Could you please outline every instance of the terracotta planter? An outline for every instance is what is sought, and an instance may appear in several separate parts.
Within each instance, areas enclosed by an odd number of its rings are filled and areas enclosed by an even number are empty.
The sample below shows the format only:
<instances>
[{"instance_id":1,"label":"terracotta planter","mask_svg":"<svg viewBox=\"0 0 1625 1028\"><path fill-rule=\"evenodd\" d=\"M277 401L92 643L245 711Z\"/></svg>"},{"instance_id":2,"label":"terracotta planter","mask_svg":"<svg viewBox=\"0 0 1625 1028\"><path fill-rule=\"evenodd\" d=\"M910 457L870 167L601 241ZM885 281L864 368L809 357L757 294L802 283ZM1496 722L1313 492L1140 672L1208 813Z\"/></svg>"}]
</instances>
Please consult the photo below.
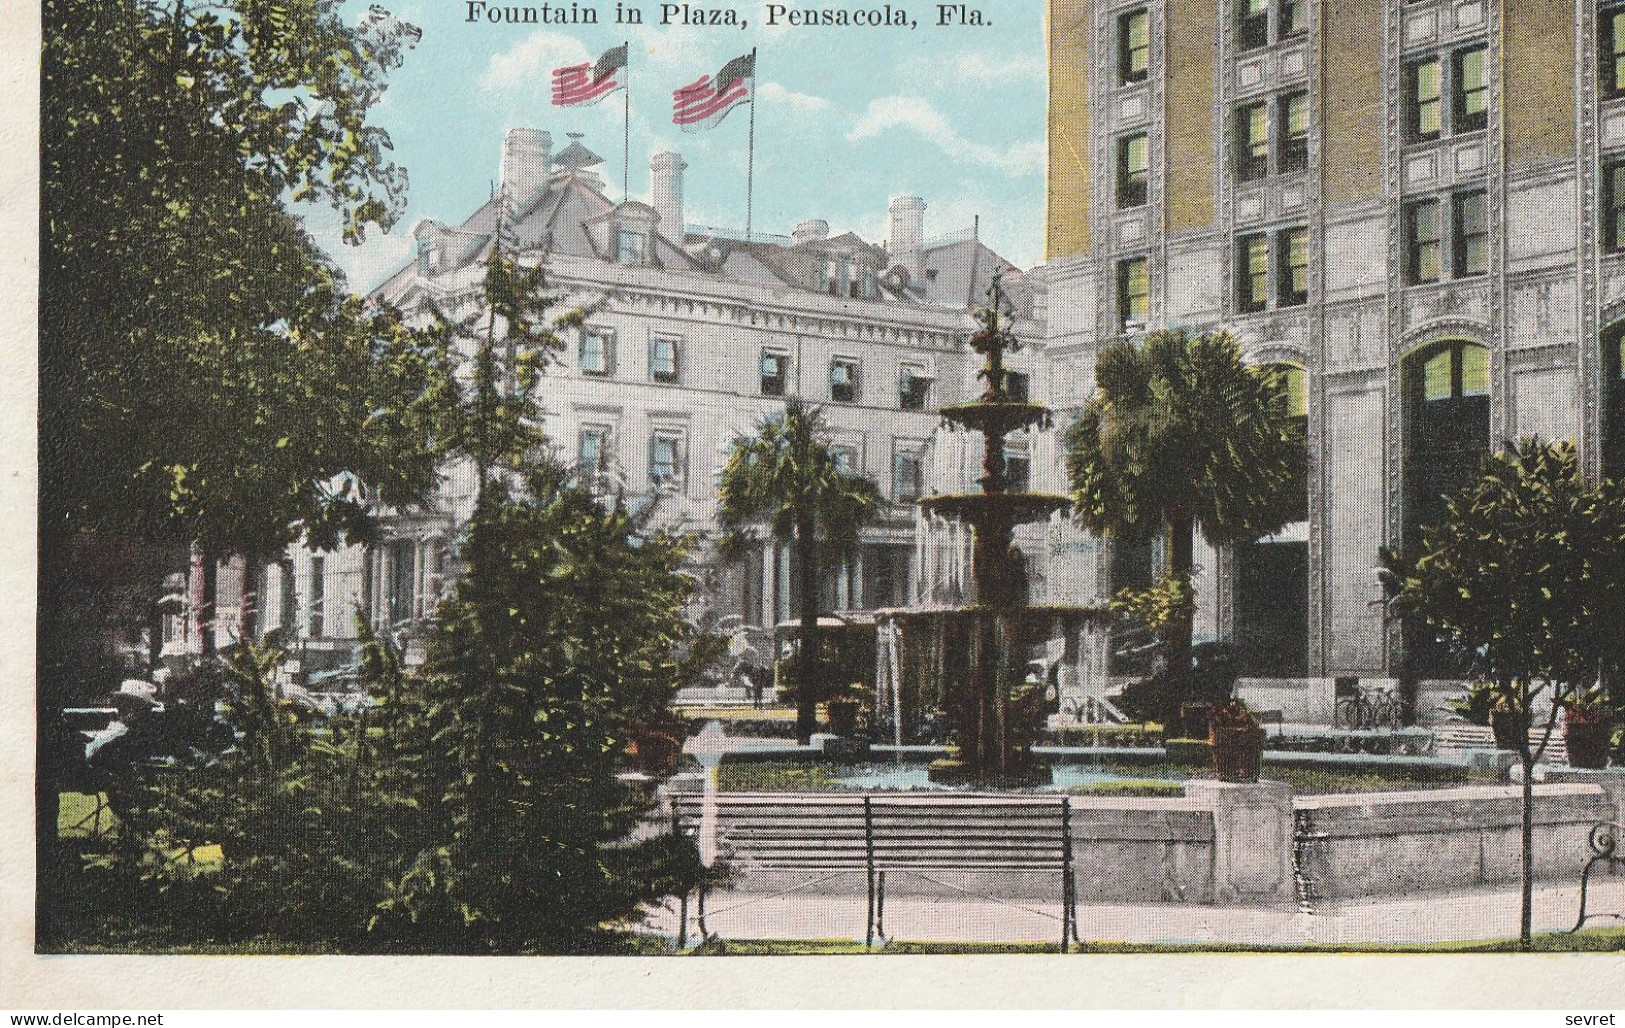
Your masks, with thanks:
<instances>
[{"instance_id":1,"label":"terracotta planter","mask_svg":"<svg viewBox=\"0 0 1625 1028\"><path fill-rule=\"evenodd\" d=\"M844 736L851 736L857 734L857 724L861 707L861 702L854 700L833 699L826 704L828 725L833 734Z\"/></svg>"},{"instance_id":2,"label":"terracotta planter","mask_svg":"<svg viewBox=\"0 0 1625 1028\"><path fill-rule=\"evenodd\" d=\"M1518 751L1522 744L1521 735L1522 721L1513 711L1492 709L1490 713L1490 725L1497 749Z\"/></svg>"},{"instance_id":3,"label":"terracotta planter","mask_svg":"<svg viewBox=\"0 0 1625 1028\"><path fill-rule=\"evenodd\" d=\"M1183 737L1193 739L1202 739L1208 736L1210 719L1214 708L1214 704L1203 702L1193 702L1180 705L1180 719L1183 730Z\"/></svg>"},{"instance_id":4,"label":"terracotta planter","mask_svg":"<svg viewBox=\"0 0 1625 1028\"><path fill-rule=\"evenodd\" d=\"M1221 781L1236 783L1253 783L1258 781L1265 736L1264 730L1260 726L1228 727L1209 725L1209 738L1212 766Z\"/></svg>"},{"instance_id":5,"label":"terracotta planter","mask_svg":"<svg viewBox=\"0 0 1625 1028\"><path fill-rule=\"evenodd\" d=\"M1581 721L1570 721L1565 724L1564 735L1569 766L1586 769L1602 769L1608 765L1611 725L1605 720L1587 722Z\"/></svg>"},{"instance_id":6,"label":"terracotta planter","mask_svg":"<svg viewBox=\"0 0 1625 1028\"><path fill-rule=\"evenodd\" d=\"M681 757L682 741L676 734L662 727L647 725L634 725L629 730L628 756L634 769L654 777L667 778L676 771Z\"/></svg>"}]
</instances>

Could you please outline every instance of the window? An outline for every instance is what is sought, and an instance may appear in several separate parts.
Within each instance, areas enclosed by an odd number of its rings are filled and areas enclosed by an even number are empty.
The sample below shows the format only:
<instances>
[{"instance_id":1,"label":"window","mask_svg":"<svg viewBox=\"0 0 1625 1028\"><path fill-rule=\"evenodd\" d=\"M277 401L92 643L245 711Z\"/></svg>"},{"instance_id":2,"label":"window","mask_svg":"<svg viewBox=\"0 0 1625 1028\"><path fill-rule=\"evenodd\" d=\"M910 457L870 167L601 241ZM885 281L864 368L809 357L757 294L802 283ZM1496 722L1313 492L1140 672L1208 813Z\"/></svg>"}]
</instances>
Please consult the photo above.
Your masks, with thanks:
<instances>
[{"instance_id":1,"label":"window","mask_svg":"<svg viewBox=\"0 0 1625 1028\"><path fill-rule=\"evenodd\" d=\"M1237 107L1235 114L1235 176L1238 181L1250 181L1264 177L1268 172L1268 122L1267 105L1263 103L1255 103Z\"/></svg>"},{"instance_id":2,"label":"window","mask_svg":"<svg viewBox=\"0 0 1625 1028\"><path fill-rule=\"evenodd\" d=\"M1423 360L1423 399L1427 401L1440 401L1489 395L1488 350L1480 346L1468 344L1456 344L1443 347Z\"/></svg>"},{"instance_id":3,"label":"window","mask_svg":"<svg viewBox=\"0 0 1625 1028\"><path fill-rule=\"evenodd\" d=\"M831 400L839 402L855 402L858 397L858 362L854 359L837 357L831 361L829 379Z\"/></svg>"},{"instance_id":4,"label":"window","mask_svg":"<svg viewBox=\"0 0 1625 1028\"><path fill-rule=\"evenodd\" d=\"M1616 161L1603 166L1601 195L1602 247L1609 252L1619 252L1625 249L1625 161Z\"/></svg>"},{"instance_id":5,"label":"window","mask_svg":"<svg viewBox=\"0 0 1625 1028\"><path fill-rule=\"evenodd\" d=\"M1600 38L1599 43L1600 83L1603 96L1611 98L1625 95L1625 6L1602 12L1599 17Z\"/></svg>"},{"instance_id":6,"label":"window","mask_svg":"<svg viewBox=\"0 0 1625 1028\"><path fill-rule=\"evenodd\" d=\"M857 450L849 446L831 446L831 454L835 469L839 474L851 476L858 474Z\"/></svg>"},{"instance_id":7,"label":"window","mask_svg":"<svg viewBox=\"0 0 1625 1028\"><path fill-rule=\"evenodd\" d=\"M1144 330L1149 314L1149 296L1150 292L1148 260L1140 257L1119 261L1117 268L1117 292L1119 331Z\"/></svg>"},{"instance_id":8,"label":"window","mask_svg":"<svg viewBox=\"0 0 1625 1028\"><path fill-rule=\"evenodd\" d=\"M651 486L655 488L670 487L680 489L682 485L681 434L669 431L657 431L651 436L649 470Z\"/></svg>"},{"instance_id":9,"label":"window","mask_svg":"<svg viewBox=\"0 0 1625 1028\"><path fill-rule=\"evenodd\" d=\"M1147 190L1149 171L1148 137L1142 132L1120 137L1117 147L1117 205L1120 209L1144 205L1147 201Z\"/></svg>"},{"instance_id":10,"label":"window","mask_svg":"<svg viewBox=\"0 0 1625 1028\"><path fill-rule=\"evenodd\" d=\"M637 264L646 264L648 236L643 233L622 228L616 234L616 259L618 263Z\"/></svg>"},{"instance_id":11,"label":"window","mask_svg":"<svg viewBox=\"0 0 1625 1028\"><path fill-rule=\"evenodd\" d=\"M579 367L583 373L594 375L608 375L611 371L613 360L613 334L605 330L588 328L583 330L580 339L578 358Z\"/></svg>"},{"instance_id":12,"label":"window","mask_svg":"<svg viewBox=\"0 0 1625 1028\"><path fill-rule=\"evenodd\" d=\"M1120 83L1125 84L1143 81L1148 75L1150 48L1148 11L1142 9L1121 14L1118 20L1118 66Z\"/></svg>"},{"instance_id":13,"label":"window","mask_svg":"<svg viewBox=\"0 0 1625 1028\"><path fill-rule=\"evenodd\" d=\"M826 255L820 260L820 290L836 296L858 296L862 290L861 279L854 279L852 259L846 257L838 258Z\"/></svg>"},{"instance_id":14,"label":"window","mask_svg":"<svg viewBox=\"0 0 1625 1028\"><path fill-rule=\"evenodd\" d=\"M892 491L894 500L898 502L914 501L921 497L923 490L923 452L914 445L895 450L893 458Z\"/></svg>"},{"instance_id":15,"label":"window","mask_svg":"<svg viewBox=\"0 0 1625 1028\"><path fill-rule=\"evenodd\" d=\"M1030 379L1029 374L1022 372L1006 371L1004 385L1005 396L1010 402L1027 403L1031 400Z\"/></svg>"},{"instance_id":16,"label":"window","mask_svg":"<svg viewBox=\"0 0 1625 1028\"><path fill-rule=\"evenodd\" d=\"M760 368L760 391L763 396L782 396L786 394L789 360L788 355L773 351L764 350L761 355Z\"/></svg>"},{"instance_id":17,"label":"window","mask_svg":"<svg viewBox=\"0 0 1625 1028\"><path fill-rule=\"evenodd\" d=\"M657 336L651 338L649 345L649 371L652 380L665 383L676 383L679 379L679 340Z\"/></svg>"},{"instance_id":18,"label":"window","mask_svg":"<svg viewBox=\"0 0 1625 1028\"><path fill-rule=\"evenodd\" d=\"M595 474L608 468L608 447L609 429L601 426L585 426L580 429L578 436L578 467Z\"/></svg>"},{"instance_id":19,"label":"window","mask_svg":"<svg viewBox=\"0 0 1625 1028\"><path fill-rule=\"evenodd\" d=\"M1283 38L1301 33L1306 31L1307 26L1304 14L1304 5L1303 0L1281 0L1278 9L1278 36Z\"/></svg>"},{"instance_id":20,"label":"window","mask_svg":"<svg viewBox=\"0 0 1625 1028\"><path fill-rule=\"evenodd\" d=\"M1488 236L1486 194L1480 190L1455 195L1453 205L1453 273L1456 278L1485 274L1488 270Z\"/></svg>"},{"instance_id":21,"label":"window","mask_svg":"<svg viewBox=\"0 0 1625 1028\"><path fill-rule=\"evenodd\" d=\"M1489 70L1486 47L1479 46L1457 51L1446 61L1437 55L1412 63L1405 70L1404 134L1408 142L1432 141L1446 135L1481 131L1487 127L1489 100ZM1442 100L1448 92L1450 99L1448 112ZM1448 63L1448 83L1444 80Z\"/></svg>"},{"instance_id":22,"label":"window","mask_svg":"<svg viewBox=\"0 0 1625 1028\"><path fill-rule=\"evenodd\" d=\"M1298 306L1308 302L1309 286L1309 236L1306 228L1297 227L1283 230L1277 235L1277 249L1279 256L1277 302L1279 306Z\"/></svg>"},{"instance_id":23,"label":"window","mask_svg":"<svg viewBox=\"0 0 1625 1028\"><path fill-rule=\"evenodd\" d=\"M1010 492L1026 492L1030 489L1031 463L1029 453L1024 449L1006 450L1004 454L1004 469L1005 489Z\"/></svg>"},{"instance_id":24,"label":"window","mask_svg":"<svg viewBox=\"0 0 1625 1028\"><path fill-rule=\"evenodd\" d=\"M1247 50L1267 45L1268 39L1268 0L1237 0L1237 41L1240 49Z\"/></svg>"},{"instance_id":25,"label":"window","mask_svg":"<svg viewBox=\"0 0 1625 1028\"><path fill-rule=\"evenodd\" d=\"M1412 284L1435 282L1441 278L1440 256L1441 236L1439 218L1439 203L1435 200L1424 200L1408 204L1405 213L1406 271L1407 281Z\"/></svg>"},{"instance_id":26,"label":"window","mask_svg":"<svg viewBox=\"0 0 1625 1028\"><path fill-rule=\"evenodd\" d=\"M928 403L931 379L925 375L923 369L916 365L903 364L899 376L899 409L916 411L925 410Z\"/></svg>"},{"instance_id":27,"label":"window","mask_svg":"<svg viewBox=\"0 0 1625 1028\"><path fill-rule=\"evenodd\" d=\"M1278 101L1278 137L1280 141L1280 151L1278 157L1278 169L1282 174L1303 171L1308 168L1309 148L1309 110L1308 95L1306 91L1298 91L1281 96Z\"/></svg>"},{"instance_id":28,"label":"window","mask_svg":"<svg viewBox=\"0 0 1625 1028\"><path fill-rule=\"evenodd\" d=\"M1268 294L1269 250L1267 237L1260 233L1239 237L1237 244L1237 282L1236 286L1237 308L1241 313L1254 313L1266 309Z\"/></svg>"},{"instance_id":29,"label":"window","mask_svg":"<svg viewBox=\"0 0 1625 1028\"><path fill-rule=\"evenodd\" d=\"M1487 128L1489 87L1487 52L1484 47L1456 52L1453 63L1453 118L1452 131L1458 133L1480 131Z\"/></svg>"},{"instance_id":30,"label":"window","mask_svg":"<svg viewBox=\"0 0 1625 1028\"><path fill-rule=\"evenodd\" d=\"M384 546L384 556L386 568L385 583L385 606L390 623L395 624L408 621L416 616L417 570L417 549L415 541L408 539L392 540Z\"/></svg>"},{"instance_id":31,"label":"window","mask_svg":"<svg viewBox=\"0 0 1625 1028\"><path fill-rule=\"evenodd\" d=\"M1406 136L1411 141L1429 140L1438 138L1442 130L1441 80L1441 66L1437 57L1409 65L1405 72L1406 120Z\"/></svg>"},{"instance_id":32,"label":"window","mask_svg":"<svg viewBox=\"0 0 1625 1028\"><path fill-rule=\"evenodd\" d=\"M313 555L310 560L310 582L308 607L307 630L309 638L322 638L325 633L325 620L324 616L326 575L325 558L320 555Z\"/></svg>"}]
</instances>

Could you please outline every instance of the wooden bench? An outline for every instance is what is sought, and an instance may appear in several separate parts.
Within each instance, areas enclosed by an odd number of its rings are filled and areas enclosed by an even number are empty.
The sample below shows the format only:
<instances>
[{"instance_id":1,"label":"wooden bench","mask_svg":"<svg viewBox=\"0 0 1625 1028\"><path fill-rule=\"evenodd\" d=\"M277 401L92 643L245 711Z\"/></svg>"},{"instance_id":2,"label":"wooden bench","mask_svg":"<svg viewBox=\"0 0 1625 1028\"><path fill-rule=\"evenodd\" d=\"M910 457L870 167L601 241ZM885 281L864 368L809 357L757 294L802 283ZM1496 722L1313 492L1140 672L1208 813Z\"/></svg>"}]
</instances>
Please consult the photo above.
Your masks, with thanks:
<instances>
[{"instance_id":1,"label":"wooden bench","mask_svg":"<svg viewBox=\"0 0 1625 1028\"><path fill-rule=\"evenodd\" d=\"M872 947L877 936L883 940L886 875L905 873L996 902L1004 901L929 878L932 873L1055 873L1061 907L1061 948L1078 939L1075 884L1072 860L1072 813L1070 797L963 795L761 794L720 795L715 820L717 863L731 871L787 871L822 875L795 888L804 888L846 873L864 872L867 883L866 945ZM700 835L704 815L701 795L683 794L673 798L673 830L692 837ZM705 884L701 885L698 898L699 930L705 938ZM684 896L678 945L686 944L687 900Z\"/></svg>"},{"instance_id":2,"label":"wooden bench","mask_svg":"<svg viewBox=\"0 0 1625 1028\"><path fill-rule=\"evenodd\" d=\"M1492 729L1488 726L1471 724L1465 721L1447 721L1433 726L1435 754L1441 756L1459 756L1469 750L1497 749ZM1552 732L1542 756L1543 763L1567 763L1567 753L1561 723ZM1530 728L1529 739L1531 747L1538 747L1546 729L1542 726Z\"/></svg>"},{"instance_id":3,"label":"wooden bench","mask_svg":"<svg viewBox=\"0 0 1625 1028\"><path fill-rule=\"evenodd\" d=\"M1625 862L1625 853L1618 852L1621 836L1625 834L1625 827L1613 822L1599 822L1593 826L1589 838L1589 843L1593 855L1583 868L1580 884L1580 898L1578 919L1569 933L1578 932L1588 918L1600 916L1623 918L1625 914L1587 914L1587 893L1590 874L1600 864L1607 864L1612 872L1616 872Z\"/></svg>"},{"instance_id":4,"label":"wooden bench","mask_svg":"<svg viewBox=\"0 0 1625 1028\"><path fill-rule=\"evenodd\" d=\"M1281 709L1253 710L1253 716L1260 726L1272 724L1276 725L1276 735L1281 735L1284 731L1284 713Z\"/></svg>"}]
</instances>

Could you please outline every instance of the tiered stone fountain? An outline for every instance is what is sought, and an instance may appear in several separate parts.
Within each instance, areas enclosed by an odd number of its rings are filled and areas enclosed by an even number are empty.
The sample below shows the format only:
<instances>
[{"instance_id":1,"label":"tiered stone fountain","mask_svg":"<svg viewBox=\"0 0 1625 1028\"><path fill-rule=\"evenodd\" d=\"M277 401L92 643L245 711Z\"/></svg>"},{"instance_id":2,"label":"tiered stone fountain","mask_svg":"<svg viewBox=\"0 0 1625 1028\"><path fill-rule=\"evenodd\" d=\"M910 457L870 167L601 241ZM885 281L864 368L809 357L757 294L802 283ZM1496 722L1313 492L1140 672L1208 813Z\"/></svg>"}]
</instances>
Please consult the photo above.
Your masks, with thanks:
<instances>
[{"instance_id":1,"label":"tiered stone fountain","mask_svg":"<svg viewBox=\"0 0 1625 1028\"><path fill-rule=\"evenodd\" d=\"M1006 473L1005 440L1011 432L1051 427L1051 413L1045 405L1011 399L1006 389L1005 354L1020 348L1001 310L1002 292L995 281L991 304L980 317L981 328L969 342L986 360L978 376L987 384L979 400L941 409L944 424L983 435L983 461L979 492L933 496L920 501L926 512L971 526L974 605L955 613L968 651L954 665L963 671L942 682L942 704L954 736L948 757L931 765L932 781L986 785L1033 785L1049 780L1049 767L1032 759L1027 734L1040 720L1043 693L1022 688L1020 627L1028 608L1021 560L1012 545L1015 526L1048 520L1056 513L1071 509L1066 496L1012 490Z\"/></svg>"}]
</instances>

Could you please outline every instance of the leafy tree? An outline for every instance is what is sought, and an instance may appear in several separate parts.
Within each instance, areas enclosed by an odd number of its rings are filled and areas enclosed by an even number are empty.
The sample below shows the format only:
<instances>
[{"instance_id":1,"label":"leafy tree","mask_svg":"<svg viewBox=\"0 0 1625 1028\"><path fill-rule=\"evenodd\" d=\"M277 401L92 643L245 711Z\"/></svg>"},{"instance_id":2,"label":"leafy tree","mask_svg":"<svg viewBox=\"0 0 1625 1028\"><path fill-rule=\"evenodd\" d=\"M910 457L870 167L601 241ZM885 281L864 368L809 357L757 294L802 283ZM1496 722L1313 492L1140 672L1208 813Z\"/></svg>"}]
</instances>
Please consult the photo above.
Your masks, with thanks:
<instances>
[{"instance_id":1,"label":"leafy tree","mask_svg":"<svg viewBox=\"0 0 1625 1028\"><path fill-rule=\"evenodd\" d=\"M1521 946L1530 946L1533 863L1532 772L1551 736L1560 706L1625 665L1625 645L1619 640L1617 612L1625 608L1625 490L1615 483L1593 484L1583 476L1574 445L1528 439L1487 461L1481 478L1448 499L1446 519L1425 529L1416 554L1383 553L1394 610L1423 620L1444 642L1468 672L1490 682L1518 720L1519 756L1523 774ZM1530 739L1536 701L1544 695L1551 706L1536 742Z\"/></svg>"},{"instance_id":2,"label":"leafy tree","mask_svg":"<svg viewBox=\"0 0 1625 1028\"><path fill-rule=\"evenodd\" d=\"M719 519L729 551L735 550L761 525L776 543L792 547L799 573L796 607L800 625L800 650L796 659L797 735L804 744L812 735L820 693L817 681L819 641L817 622L823 563L849 554L863 525L876 513L880 500L879 489L871 479L845 473L837 466L820 410L791 399L782 411L758 422L753 435L736 438L719 480Z\"/></svg>"},{"instance_id":3,"label":"leafy tree","mask_svg":"<svg viewBox=\"0 0 1625 1028\"><path fill-rule=\"evenodd\" d=\"M1287 413L1286 398L1273 373L1244 365L1238 344L1225 331L1191 337L1181 332L1156 332L1139 342L1114 344L1101 351L1094 366L1098 393L1066 434L1067 460L1076 517L1086 527L1115 539L1142 542L1162 531L1168 542L1168 575L1178 583L1175 593L1190 593L1196 529L1213 544L1233 544L1276 531L1289 522L1305 487L1305 449L1301 433ZM1169 688L1163 699L1163 717L1174 724L1191 664L1192 605L1180 605L1160 635Z\"/></svg>"},{"instance_id":4,"label":"leafy tree","mask_svg":"<svg viewBox=\"0 0 1625 1028\"><path fill-rule=\"evenodd\" d=\"M565 471L545 464L526 474L522 491L497 478L489 482L470 527L468 572L442 610L417 687L428 739L413 795L435 815L431 844L418 852L379 908L379 929L412 950L467 953L578 952L600 945L609 926L634 914L641 903L690 887L697 872L693 848L668 834L649 834L633 842L650 803L620 778L630 724L663 718L674 692L688 630L683 615L694 581L683 570L688 545L678 538L649 533L642 519L568 484Z\"/></svg>"},{"instance_id":5,"label":"leafy tree","mask_svg":"<svg viewBox=\"0 0 1625 1028\"><path fill-rule=\"evenodd\" d=\"M106 689L103 645L112 629L150 619L162 573L184 566L187 545L201 543L207 561L236 552L256 561L304 531L316 545L365 536L369 504L409 502L434 484L446 405L454 394L443 349L392 314L363 308L287 207L290 202L324 203L337 211L348 239L391 224L404 208L405 174L388 160L389 139L366 118L418 32L375 6L354 26L341 21L339 0L113 0L97 4L45 0L42 80L41 469L40 711L52 710L72 691ZM45 782L37 803L41 875L50 876L56 791ZM48 909L41 905L41 935L49 935Z\"/></svg>"}]
</instances>

